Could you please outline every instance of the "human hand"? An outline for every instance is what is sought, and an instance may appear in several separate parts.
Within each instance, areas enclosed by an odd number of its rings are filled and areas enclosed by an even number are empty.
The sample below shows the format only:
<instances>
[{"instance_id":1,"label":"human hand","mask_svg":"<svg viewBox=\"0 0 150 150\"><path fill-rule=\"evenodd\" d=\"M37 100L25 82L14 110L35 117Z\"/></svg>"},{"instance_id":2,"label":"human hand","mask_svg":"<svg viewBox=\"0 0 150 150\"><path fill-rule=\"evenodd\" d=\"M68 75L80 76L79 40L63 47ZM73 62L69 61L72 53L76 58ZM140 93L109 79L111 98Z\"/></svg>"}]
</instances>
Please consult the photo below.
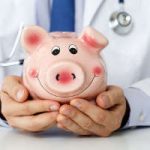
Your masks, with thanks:
<instances>
[{"instance_id":1,"label":"human hand","mask_svg":"<svg viewBox=\"0 0 150 150\"><path fill-rule=\"evenodd\" d=\"M40 99L32 100L28 100L29 94L26 88L23 86L21 78L16 76L9 76L4 79L4 81L2 86L1 97L1 111L3 115L6 119L9 125L15 128L16 128L27 131L33 132L46 130L56 124L56 119L60 105L60 104L54 101L50 100L38 100Z\"/></svg>"},{"instance_id":2,"label":"human hand","mask_svg":"<svg viewBox=\"0 0 150 150\"><path fill-rule=\"evenodd\" d=\"M58 126L59 127L66 130L70 131L79 135L95 135L105 137L110 135L111 134L120 127L126 110L126 102L122 89L118 87L114 86L108 86L107 90L97 96L96 101L97 105L91 103L86 100L82 99L75 99L70 102L70 105L64 104L66 105L61 106L60 111L60 113L57 118Z\"/></svg>"}]
</instances>

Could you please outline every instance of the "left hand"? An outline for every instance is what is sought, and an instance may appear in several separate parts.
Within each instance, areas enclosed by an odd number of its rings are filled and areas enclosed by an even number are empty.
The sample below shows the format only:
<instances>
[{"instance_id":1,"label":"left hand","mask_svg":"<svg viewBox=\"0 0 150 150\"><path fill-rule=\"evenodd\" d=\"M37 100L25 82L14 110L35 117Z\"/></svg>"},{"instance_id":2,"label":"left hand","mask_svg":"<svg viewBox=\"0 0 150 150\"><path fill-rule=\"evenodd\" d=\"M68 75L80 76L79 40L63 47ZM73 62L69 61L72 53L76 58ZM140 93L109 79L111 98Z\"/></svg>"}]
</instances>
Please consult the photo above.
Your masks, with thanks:
<instances>
[{"instance_id":1,"label":"left hand","mask_svg":"<svg viewBox=\"0 0 150 150\"><path fill-rule=\"evenodd\" d=\"M66 104L61 106L60 111L60 113L57 118L57 122L58 127L70 131L79 135L95 135L105 137L110 135L111 134L121 126L121 123L125 113L126 109L126 102L122 89L118 87L114 86L108 86L107 90L97 96L96 101L97 105L95 105L88 101L83 99L75 99L70 102L70 105Z\"/></svg>"}]
</instances>

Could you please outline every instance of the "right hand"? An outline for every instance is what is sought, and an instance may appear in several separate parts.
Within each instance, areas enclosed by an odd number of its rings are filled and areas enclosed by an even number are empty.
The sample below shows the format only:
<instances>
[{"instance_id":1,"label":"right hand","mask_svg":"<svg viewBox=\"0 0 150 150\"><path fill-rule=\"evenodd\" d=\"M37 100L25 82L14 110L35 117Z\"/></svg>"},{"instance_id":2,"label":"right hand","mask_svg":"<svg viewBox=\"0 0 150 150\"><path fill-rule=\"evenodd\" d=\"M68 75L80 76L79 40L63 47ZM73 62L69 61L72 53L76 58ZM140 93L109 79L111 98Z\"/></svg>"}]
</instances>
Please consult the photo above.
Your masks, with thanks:
<instances>
[{"instance_id":1,"label":"right hand","mask_svg":"<svg viewBox=\"0 0 150 150\"><path fill-rule=\"evenodd\" d=\"M43 131L55 125L58 112L60 105L58 102L50 100L38 100L40 99L32 100L28 100L29 94L29 93L22 83L22 79L20 77L14 76L9 76L4 79L0 96L1 98L1 111L3 115L6 119L9 125L15 128L17 128L23 130L32 132Z\"/></svg>"}]
</instances>

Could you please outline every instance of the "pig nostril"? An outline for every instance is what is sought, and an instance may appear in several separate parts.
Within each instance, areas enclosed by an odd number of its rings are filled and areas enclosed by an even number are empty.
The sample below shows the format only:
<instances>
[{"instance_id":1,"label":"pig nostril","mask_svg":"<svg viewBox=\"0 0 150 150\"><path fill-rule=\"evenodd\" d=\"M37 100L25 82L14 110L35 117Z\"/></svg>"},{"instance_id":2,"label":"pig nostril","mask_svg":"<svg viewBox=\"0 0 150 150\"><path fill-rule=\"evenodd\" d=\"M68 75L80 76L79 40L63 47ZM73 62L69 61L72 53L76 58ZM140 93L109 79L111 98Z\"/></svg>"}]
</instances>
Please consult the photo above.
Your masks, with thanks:
<instances>
[{"instance_id":1,"label":"pig nostril","mask_svg":"<svg viewBox=\"0 0 150 150\"><path fill-rule=\"evenodd\" d=\"M56 80L59 81L60 79L60 74L57 74L56 76ZM73 81L76 77L77 76L73 73L71 73Z\"/></svg>"},{"instance_id":2,"label":"pig nostril","mask_svg":"<svg viewBox=\"0 0 150 150\"><path fill-rule=\"evenodd\" d=\"M73 78L73 81L76 77L74 73L71 74Z\"/></svg>"},{"instance_id":3,"label":"pig nostril","mask_svg":"<svg viewBox=\"0 0 150 150\"><path fill-rule=\"evenodd\" d=\"M59 81L59 79L60 75L58 73L56 76L56 80Z\"/></svg>"}]
</instances>

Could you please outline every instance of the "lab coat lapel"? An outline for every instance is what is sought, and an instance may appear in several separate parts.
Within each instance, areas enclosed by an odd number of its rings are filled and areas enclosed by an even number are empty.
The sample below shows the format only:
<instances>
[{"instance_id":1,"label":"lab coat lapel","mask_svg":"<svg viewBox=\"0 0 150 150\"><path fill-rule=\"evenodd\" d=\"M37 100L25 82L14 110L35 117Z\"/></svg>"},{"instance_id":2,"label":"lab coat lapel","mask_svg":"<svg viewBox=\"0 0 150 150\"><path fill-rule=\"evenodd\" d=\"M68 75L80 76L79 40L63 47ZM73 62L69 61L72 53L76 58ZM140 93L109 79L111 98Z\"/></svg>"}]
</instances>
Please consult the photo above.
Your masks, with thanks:
<instances>
[{"instance_id":1,"label":"lab coat lapel","mask_svg":"<svg viewBox=\"0 0 150 150\"><path fill-rule=\"evenodd\" d=\"M83 25L86 26L90 25L90 24L92 21L94 17L95 16L98 9L102 5L105 0L85 0L84 16L84 20Z\"/></svg>"}]
</instances>

